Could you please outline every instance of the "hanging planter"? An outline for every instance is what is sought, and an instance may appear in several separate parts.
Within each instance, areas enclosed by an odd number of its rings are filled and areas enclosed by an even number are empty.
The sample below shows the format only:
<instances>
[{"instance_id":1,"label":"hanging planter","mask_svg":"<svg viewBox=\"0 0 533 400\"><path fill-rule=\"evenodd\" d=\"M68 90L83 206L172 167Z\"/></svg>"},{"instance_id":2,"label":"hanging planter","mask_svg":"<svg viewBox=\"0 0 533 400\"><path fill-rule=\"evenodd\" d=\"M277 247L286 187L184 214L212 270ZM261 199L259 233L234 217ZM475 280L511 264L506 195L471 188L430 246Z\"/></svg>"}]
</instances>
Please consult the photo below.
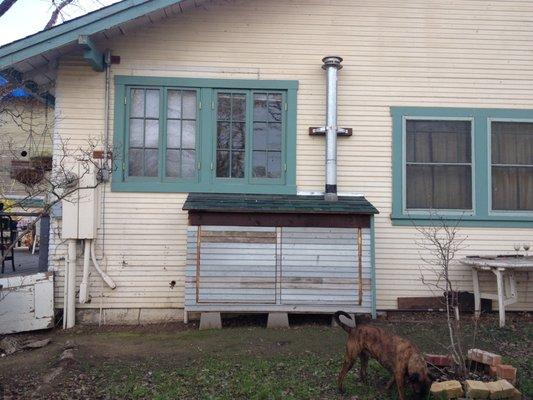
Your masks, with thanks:
<instances>
[{"instance_id":1,"label":"hanging planter","mask_svg":"<svg viewBox=\"0 0 533 400\"><path fill-rule=\"evenodd\" d=\"M30 168L20 169L14 179L26 186L32 186L38 183L43 179L44 175L44 171L36 168Z\"/></svg>"},{"instance_id":2,"label":"hanging planter","mask_svg":"<svg viewBox=\"0 0 533 400\"><path fill-rule=\"evenodd\" d=\"M13 159L15 160L11 160L11 164L10 175L11 179L17 179L17 175L23 170L30 168L31 168L30 161L24 160L17 160Z\"/></svg>"},{"instance_id":3,"label":"hanging planter","mask_svg":"<svg viewBox=\"0 0 533 400\"><path fill-rule=\"evenodd\" d=\"M36 169L43 171L51 171L52 169L52 156L50 155L41 155L39 156L35 156L30 158L31 166Z\"/></svg>"}]
</instances>

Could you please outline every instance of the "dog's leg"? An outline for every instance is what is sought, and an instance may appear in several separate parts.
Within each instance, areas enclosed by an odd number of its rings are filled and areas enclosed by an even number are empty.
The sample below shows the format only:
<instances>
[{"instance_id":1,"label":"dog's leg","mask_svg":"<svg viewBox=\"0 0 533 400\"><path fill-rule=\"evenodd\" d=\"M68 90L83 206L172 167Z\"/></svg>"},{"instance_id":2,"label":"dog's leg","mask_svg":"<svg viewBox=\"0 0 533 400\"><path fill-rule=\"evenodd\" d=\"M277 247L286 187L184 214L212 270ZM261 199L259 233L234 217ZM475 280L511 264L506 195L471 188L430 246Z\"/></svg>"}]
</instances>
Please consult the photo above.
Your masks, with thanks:
<instances>
[{"instance_id":1,"label":"dog's leg","mask_svg":"<svg viewBox=\"0 0 533 400\"><path fill-rule=\"evenodd\" d=\"M401 400L405 400L404 389L404 387L405 371L401 370L403 371L395 371L394 376L394 380L395 380L398 392L398 399Z\"/></svg>"},{"instance_id":2,"label":"dog's leg","mask_svg":"<svg viewBox=\"0 0 533 400\"><path fill-rule=\"evenodd\" d=\"M343 382L346 375L353 366L354 364L354 359L352 358L347 354L346 353L344 362L341 370L338 377L338 381L337 383L338 389L340 393L344 393Z\"/></svg>"},{"instance_id":3,"label":"dog's leg","mask_svg":"<svg viewBox=\"0 0 533 400\"><path fill-rule=\"evenodd\" d=\"M360 369L360 380L365 383L367 382L367 368L368 364L369 356L365 351L361 351L360 356L359 354L361 364Z\"/></svg>"},{"instance_id":4,"label":"dog's leg","mask_svg":"<svg viewBox=\"0 0 533 400\"><path fill-rule=\"evenodd\" d=\"M395 382L395 378L393 375L389 381L386 386L386 390L390 390Z\"/></svg>"}]
</instances>

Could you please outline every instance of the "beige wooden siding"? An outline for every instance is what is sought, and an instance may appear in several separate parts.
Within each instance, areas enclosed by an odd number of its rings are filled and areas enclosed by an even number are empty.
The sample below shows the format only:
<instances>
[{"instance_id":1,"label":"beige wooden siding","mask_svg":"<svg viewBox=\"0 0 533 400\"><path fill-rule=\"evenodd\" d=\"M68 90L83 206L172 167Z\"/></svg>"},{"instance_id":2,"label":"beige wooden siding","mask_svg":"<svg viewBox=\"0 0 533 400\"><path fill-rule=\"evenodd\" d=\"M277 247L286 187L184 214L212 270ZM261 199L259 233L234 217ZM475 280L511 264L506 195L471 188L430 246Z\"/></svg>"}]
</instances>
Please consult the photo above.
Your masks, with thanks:
<instances>
[{"instance_id":1,"label":"beige wooden siding","mask_svg":"<svg viewBox=\"0 0 533 400\"><path fill-rule=\"evenodd\" d=\"M354 128L354 136L339 139L339 190L364 194L381 212L376 221L377 309L394 309L397 296L416 296L430 293L419 281L421 262L415 242L416 232L412 227L391 227L391 122L389 107L395 105L518 108L533 108L533 3L528 1L430 0L344 0L242 1L207 2L204 6L100 44L121 57L121 63L112 67L112 74L124 75L298 80L297 182L299 191L322 190L324 182L324 138L307 136L307 127L323 124L325 107L325 79L320 60L323 56L333 54L344 57L344 69L340 72L339 103L339 124ZM104 244L107 270L119 286L114 292L107 290L93 274L93 301L88 307L182 307L186 249L186 215L180 210L186 194L113 193L106 191L105 222L98 245L100 255ZM72 137L78 145L92 135L99 137L103 134L104 75L93 72L80 58L73 57L60 62L56 104L63 117L57 134ZM462 231L468 236L466 254L512 252L514 242L533 242L533 229L470 229ZM527 273L519 277L519 302L514 309L533 309L533 282L527 283ZM471 290L471 279L467 268L456 266L455 271L461 286ZM65 262L56 260L55 265L61 271ZM173 280L178 282L173 289L168 283ZM62 287L58 284L57 293L61 297ZM59 249L52 257L61 258Z\"/></svg>"}]
</instances>

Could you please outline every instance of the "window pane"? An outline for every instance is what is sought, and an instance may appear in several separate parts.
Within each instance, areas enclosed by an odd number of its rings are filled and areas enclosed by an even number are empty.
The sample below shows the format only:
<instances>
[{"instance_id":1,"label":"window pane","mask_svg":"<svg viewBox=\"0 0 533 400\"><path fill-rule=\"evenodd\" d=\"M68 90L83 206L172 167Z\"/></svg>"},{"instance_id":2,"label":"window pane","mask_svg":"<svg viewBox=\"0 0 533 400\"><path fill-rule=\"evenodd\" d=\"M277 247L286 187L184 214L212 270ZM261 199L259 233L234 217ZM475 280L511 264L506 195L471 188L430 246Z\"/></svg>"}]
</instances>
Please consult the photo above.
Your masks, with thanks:
<instances>
[{"instance_id":1,"label":"window pane","mask_svg":"<svg viewBox=\"0 0 533 400\"><path fill-rule=\"evenodd\" d=\"M229 148L230 128L230 123L224 122L218 122L217 127L217 148L220 149L227 149Z\"/></svg>"},{"instance_id":2,"label":"window pane","mask_svg":"<svg viewBox=\"0 0 533 400\"><path fill-rule=\"evenodd\" d=\"M281 176L281 153L279 152L269 152L268 155L268 172L267 174L268 178L280 178Z\"/></svg>"},{"instance_id":3,"label":"window pane","mask_svg":"<svg viewBox=\"0 0 533 400\"><path fill-rule=\"evenodd\" d=\"M229 177L230 175L230 171L229 152L227 151L217 151L217 177Z\"/></svg>"},{"instance_id":4,"label":"window pane","mask_svg":"<svg viewBox=\"0 0 533 400\"><path fill-rule=\"evenodd\" d=\"M234 122L232 125L232 149L244 149L245 145L245 125L244 123Z\"/></svg>"},{"instance_id":5,"label":"window pane","mask_svg":"<svg viewBox=\"0 0 533 400\"><path fill-rule=\"evenodd\" d=\"M268 107L269 121L280 122L282 117L282 111L281 113L282 105L282 96L278 93L273 94L268 94Z\"/></svg>"},{"instance_id":6,"label":"window pane","mask_svg":"<svg viewBox=\"0 0 533 400\"><path fill-rule=\"evenodd\" d=\"M268 150L275 150L280 151L281 149L282 127L281 123L269 123L268 128L269 126L268 141Z\"/></svg>"},{"instance_id":7,"label":"window pane","mask_svg":"<svg viewBox=\"0 0 533 400\"><path fill-rule=\"evenodd\" d=\"M265 178L267 175L267 153L263 151L254 151L252 157L252 163L253 177L260 178Z\"/></svg>"},{"instance_id":8,"label":"window pane","mask_svg":"<svg viewBox=\"0 0 533 400\"><path fill-rule=\"evenodd\" d=\"M182 92L183 96L183 118L186 119L196 119L196 92L194 91L184 91Z\"/></svg>"},{"instance_id":9,"label":"window pane","mask_svg":"<svg viewBox=\"0 0 533 400\"><path fill-rule=\"evenodd\" d=\"M159 90L146 90L146 117L149 118L158 118L159 114Z\"/></svg>"},{"instance_id":10,"label":"window pane","mask_svg":"<svg viewBox=\"0 0 533 400\"><path fill-rule=\"evenodd\" d=\"M143 175L153 177L158 175L158 150L156 149L147 149L144 151L145 159L145 174Z\"/></svg>"},{"instance_id":11,"label":"window pane","mask_svg":"<svg viewBox=\"0 0 533 400\"><path fill-rule=\"evenodd\" d=\"M218 93L218 103L217 118L218 120L229 121L231 117L231 94L229 93Z\"/></svg>"},{"instance_id":12,"label":"window pane","mask_svg":"<svg viewBox=\"0 0 533 400\"><path fill-rule=\"evenodd\" d=\"M406 205L408 209L462 209L466 210L472 208L471 187L471 166L448 166L426 165L407 165L406 172Z\"/></svg>"},{"instance_id":13,"label":"window pane","mask_svg":"<svg viewBox=\"0 0 533 400\"><path fill-rule=\"evenodd\" d=\"M533 167L492 167L492 210L498 210L533 211Z\"/></svg>"},{"instance_id":14,"label":"window pane","mask_svg":"<svg viewBox=\"0 0 533 400\"><path fill-rule=\"evenodd\" d=\"M194 177L196 173L195 162L195 151L193 150L183 150L182 153L182 177L185 178L192 178Z\"/></svg>"},{"instance_id":15,"label":"window pane","mask_svg":"<svg viewBox=\"0 0 533 400\"><path fill-rule=\"evenodd\" d=\"M259 121L263 122L268 120L267 113L267 93L254 93L254 111L253 115L254 121Z\"/></svg>"},{"instance_id":16,"label":"window pane","mask_svg":"<svg viewBox=\"0 0 533 400\"><path fill-rule=\"evenodd\" d=\"M181 120L167 120L167 148L172 148L177 149L181 147Z\"/></svg>"},{"instance_id":17,"label":"window pane","mask_svg":"<svg viewBox=\"0 0 533 400\"><path fill-rule=\"evenodd\" d=\"M256 150L266 150L267 148L267 124L262 122L258 123L254 123L253 142L253 149Z\"/></svg>"},{"instance_id":18,"label":"window pane","mask_svg":"<svg viewBox=\"0 0 533 400\"><path fill-rule=\"evenodd\" d=\"M180 150L167 150L166 163L166 176L175 178L180 176L180 166L181 162L180 157Z\"/></svg>"},{"instance_id":19,"label":"window pane","mask_svg":"<svg viewBox=\"0 0 533 400\"><path fill-rule=\"evenodd\" d=\"M499 164L533 165L533 123L519 122L511 122L493 121L491 125L492 145L491 143L492 155L492 164Z\"/></svg>"},{"instance_id":20,"label":"window pane","mask_svg":"<svg viewBox=\"0 0 533 400\"><path fill-rule=\"evenodd\" d=\"M195 147L196 125L196 121L188 121L184 120L182 123L182 130L183 128L182 137L182 148L187 149L194 149Z\"/></svg>"},{"instance_id":21,"label":"window pane","mask_svg":"<svg viewBox=\"0 0 533 400\"><path fill-rule=\"evenodd\" d=\"M167 117L172 118L181 119L181 91L177 90L168 90L167 95Z\"/></svg>"},{"instance_id":22,"label":"window pane","mask_svg":"<svg viewBox=\"0 0 533 400\"><path fill-rule=\"evenodd\" d=\"M129 167L128 172L129 176L142 176L143 160L143 149L129 149Z\"/></svg>"},{"instance_id":23,"label":"window pane","mask_svg":"<svg viewBox=\"0 0 533 400\"><path fill-rule=\"evenodd\" d=\"M130 116L133 117L144 117L144 90L140 89L132 89L131 92L131 103Z\"/></svg>"},{"instance_id":24,"label":"window pane","mask_svg":"<svg viewBox=\"0 0 533 400\"><path fill-rule=\"evenodd\" d=\"M406 123L406 158L408 162L420 162L427 163L431 162L442 163L471 163L471 121L442 121L408 120Z\"/></svg>"},{"instance_id":25,"label":"window pane","mask_svg":"<svg viewBox=\"0 0 533 400\"><path fill-rule=\"evenodd\" d=\"M159 120L145 120L145 148L158 148L159 126Z\"/></svg>"},{"instance_id":26,"label":"window pane","mask_svg":"<svg viewBox=\"0 0 533 400\"><path fill-rule=\"evenodd\" d=\"M130 128L129 147L143 147L143 138L144 134L143 129L144 121L141 119L130 119Z\"/></svg>"},{"instance_id":27,"label":"window pane","mask_svg":"<svg viewBox=\"0 0 533 400\"><path fill-rule=\"evenodd\" d=\"M236 151L232 152L231 163L231 176L235 178L243 178L244 176L244 153L243 151L235 152Z\"/></svg>"},{"instance_id":28,"label":"window pane","mask_svg":"<svg viewBox=\"0 0 533 400\"><path fill-rule=\"evenodd\" d=\"M533 210L533 123L525 122L492 121L491 126L492 190L492 210L529 211Z\"/></svg>"},{"instance_id":29,"label":"window pane","mask_svg":"<svg viewBox=\"0 0 533 400\"><path fill-rule=\"evenodd\" d=\"M241 121L241 122L245 121L246 117L246 96L243 94L234 94L233 97L233 107L232 111L233 117L233 121Z\"/></svg>"}]
</instances>

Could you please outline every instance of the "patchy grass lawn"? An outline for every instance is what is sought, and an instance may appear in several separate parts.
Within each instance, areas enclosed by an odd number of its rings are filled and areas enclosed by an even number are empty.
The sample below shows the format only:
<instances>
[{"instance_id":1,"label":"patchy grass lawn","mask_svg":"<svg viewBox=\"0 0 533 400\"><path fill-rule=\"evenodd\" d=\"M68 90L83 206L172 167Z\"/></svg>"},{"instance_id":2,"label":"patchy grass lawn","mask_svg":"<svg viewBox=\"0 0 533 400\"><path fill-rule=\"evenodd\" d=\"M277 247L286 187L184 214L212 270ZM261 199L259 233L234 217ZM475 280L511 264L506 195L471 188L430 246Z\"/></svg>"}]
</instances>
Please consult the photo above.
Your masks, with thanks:
<instances>
[{"instance_id":1,"label":"patchy grass lawn","mask_svg":"<svg viewBox=\"0 0 533 400\"><path fill-rule=\"evenodd\" d=\"M218 331L199 331L180 325L108 328L76 328L75 332L52 332L53 344L42 349L17 354L0 360L0 381L6 392L16 398L29 398L42 381L42 377L57 360L63 344L68 340L73 340L79 345L76 353L79 363L53 385L54 390L41 397L57 399L89 398L94 399L370 399L396 399L395 393L389 393L384 390L389 374L375 362L370 363L369 383L365 385L357 380L357 365L346 380L347 395L341 396L336 392L335 379L341 365L346 335L340 328L331 328L325 323L298 325L290 329L268 330L258 326L234 326ZM532 396L532 349L533 327L529 316L514 316L506 329L498 329L492 316L479 325L477 347L499 352L510 362L519 368L519 385L525 395ZM446 330L441 318L425 315L396 316L376 323L409 338L427 352L442 352L446 342ZM466 330L466 340L471 343L474 327L469 323Z\"/></svg>"}]
</instances>

